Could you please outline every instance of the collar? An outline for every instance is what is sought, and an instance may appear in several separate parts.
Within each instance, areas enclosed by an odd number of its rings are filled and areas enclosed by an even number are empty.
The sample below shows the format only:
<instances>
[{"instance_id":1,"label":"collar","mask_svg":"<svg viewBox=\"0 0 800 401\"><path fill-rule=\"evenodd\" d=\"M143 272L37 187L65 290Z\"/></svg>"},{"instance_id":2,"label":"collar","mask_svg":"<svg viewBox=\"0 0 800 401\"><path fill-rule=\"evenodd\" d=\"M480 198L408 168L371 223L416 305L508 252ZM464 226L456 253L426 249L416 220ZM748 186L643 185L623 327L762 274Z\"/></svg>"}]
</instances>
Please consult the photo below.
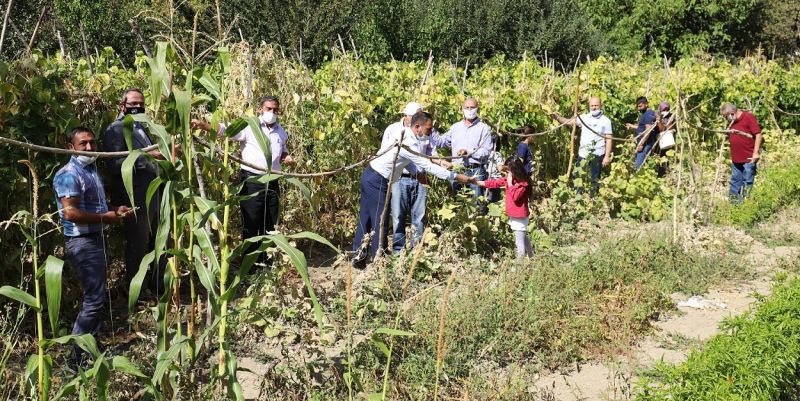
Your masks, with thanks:
<instances>
[{"instance_id":1,"label":"collar","mask_svg":"<svg viewBox=\"0 0 800 401\"><path fill-rule=\"evenodd\" d=\"M466 119L462 119L463 124L468 128L469 128L476 125L481 121L480 117L476 117L471 123Z\"/></svg>"}]
</instances>

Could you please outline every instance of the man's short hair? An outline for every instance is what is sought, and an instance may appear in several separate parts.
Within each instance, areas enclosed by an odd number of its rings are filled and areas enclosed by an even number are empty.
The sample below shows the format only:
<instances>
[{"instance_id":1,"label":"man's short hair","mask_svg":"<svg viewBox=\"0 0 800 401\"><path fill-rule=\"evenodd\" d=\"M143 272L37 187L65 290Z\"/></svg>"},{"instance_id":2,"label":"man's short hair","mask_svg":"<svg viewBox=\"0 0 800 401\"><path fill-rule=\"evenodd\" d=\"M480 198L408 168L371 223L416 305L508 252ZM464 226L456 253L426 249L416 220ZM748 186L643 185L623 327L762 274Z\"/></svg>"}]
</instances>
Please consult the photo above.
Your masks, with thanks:
<instances>
[{"instance_id":1,"label":"man's short hair","mask_svg":"<svg viewBox=\"0 0 800 401\"><path fill-rule=\"evenodd\" d=\"M278 97L270 95L266 96L261 96L258 100L258 107L262 107L266 102L273 101L278 105L280 106L280 102L278 98Z\"/></svg>"},{"instance_id":2,"label":"man's short hair","mask_svg":"<svg viewBox=\"0 0 800 401\"><path fill-rule=\"evenodd\" d=\"M84 126L77 126L68 132L67 136L67 140L69 144L71 144L75 136L80 133L86 132L92 134L92 136L96 138L96 136L94 132L89 128Z\"/></svg>"},{"instance_id":3,"label":"man's short hair","mask_svg":"<svg viewBox=\"0 0 800 401\"><path fill-rule=\"evenodd\" d=\"M416 125L423 125L427 123L428 121L432 121L432 116L428 112L422 111L420 111L415 114L412 117L410 122L410 126L412 127Z\"/></svg>"},{"instance_id":4,"label":"man's short hair","mask_svg":"<svg viewBox=\"0 0 800 401\"><path fill-rule=\"evenodd\" d=\"M734 113L739 109L736 108L738 107L733 104L729 102L724 102L720 108L720 114L723 115Z\"/></svg>"},{"instance_id":5,"label":"man's short hair","mask_svg":"<svg viewBox=\"0 0 800 401\"><path fill-rule=\"evenodd\" d=\"M140 88L134 87L130 87L122 91L122 93L120 99L120 103L124 103L127 99L127 95L132 92L136 92L140 94L144 97L144 93L143 92Z\"/></svg>"},{"instance_id":6,"label":"man's short hair","mask_svg":"<svg viewBox=\"0 0 800 401\"><path fill-rule=\"evenodd\" d=\"M641 96L636 99L636 104L637 106L641 104L647 104L648 102L647 98L643 96Z\"/></svg>"}]
</instances>

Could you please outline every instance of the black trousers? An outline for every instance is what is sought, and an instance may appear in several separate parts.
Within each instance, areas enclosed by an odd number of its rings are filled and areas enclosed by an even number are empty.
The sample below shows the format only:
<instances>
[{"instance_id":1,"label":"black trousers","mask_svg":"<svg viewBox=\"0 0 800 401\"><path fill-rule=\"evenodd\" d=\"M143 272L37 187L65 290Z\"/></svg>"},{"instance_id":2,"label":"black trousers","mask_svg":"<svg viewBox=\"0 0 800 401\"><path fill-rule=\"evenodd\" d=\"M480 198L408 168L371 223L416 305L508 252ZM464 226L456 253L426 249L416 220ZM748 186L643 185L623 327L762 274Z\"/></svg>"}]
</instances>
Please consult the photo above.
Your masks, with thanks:
<instances>
[{"instance_id":1,"label":"black trousers","mask_svg":"<svg viewBox=\"0 0 800 401\"><path fill-rule=\"evenodd\" d=\"M136 206L140 208L136 214L125 219L122 226L122 231L125 242L126 281L129 285L135 275L139 271L140 265L145 255L155 249L155 239L160 217L161 189L152 196L150 204L146 204L146 194L148 185L140 184L134 186L134 194ZM145 284L159 295L163 290L163 277L167 264L167 255L163 255L158 263L152 263L145 278ZM171 238L168 242L168 248L172 243ZM125 203L130 206L129 202Z\"/></svg>"},{"instance_id":2,"label":"black trousers","mask_svg":"<svg viewBox=\"0 0 800 401\"><path fill-rule=\"evenodd\" d=\"M243 186L240 192L242 196L254 194L259 195L240 202L240 207L242 215L242 223L243 229L242 234L243 240L261 235L274 230L278 221L279 213L279 207L280 189L278 180L272 180L267 185L252 181L247 181L248 178L255 177L259 175L246 171L242 171ZM258 244L252 244L247 248L245 253L249 253L254 251L258 248ZM267 256L263 255L258 260L263 263L268 263Z\"/></svg>"}]
</instances>

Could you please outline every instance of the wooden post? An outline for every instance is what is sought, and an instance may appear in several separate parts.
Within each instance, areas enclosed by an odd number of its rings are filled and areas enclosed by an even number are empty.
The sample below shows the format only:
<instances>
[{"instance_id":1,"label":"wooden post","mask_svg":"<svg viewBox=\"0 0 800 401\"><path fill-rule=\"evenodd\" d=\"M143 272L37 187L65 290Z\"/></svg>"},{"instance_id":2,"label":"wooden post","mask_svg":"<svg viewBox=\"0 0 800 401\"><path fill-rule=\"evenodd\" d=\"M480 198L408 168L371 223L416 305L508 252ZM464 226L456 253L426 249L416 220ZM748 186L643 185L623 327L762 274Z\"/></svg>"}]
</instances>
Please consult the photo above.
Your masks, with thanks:
<instances>
[{"instance_id":1,"label":"wooden post","mask_svg":"<svg viewBox=\"0 0 800 401\"><path fill-rule=\"evenodd\" d=\"M0 31L0 54L2 54L3 44L5 36L5 34L8 22L10 15L10 9L12 5L13 1L14 0L8 0L7 8L5 13L2 27L2 31Z\"/></svg>"},{"instance_id":2,"label":"wooden post","mask_svg":"<svg viewBox=\"0 0 800 401\"><path fill-rule=\"evenodd\" d=\"M568 168L567 173L568 178L572 176L573 166L574 166L575 148L575 144L577 131L578 121L576 120L573 124L571 135L570 152ZM578 113L578 109L580 98L580 72L579 68L576 72L576 89L575 102L573 106L573 119Z\"/></svg>"},{"instance_id":3,"label":"wooden post","mask_svg":"<svg viewBox=\"0 0 800 401\"><path fill-rule=\"evenodd\" d=\"M43 7L34 29L28 44L26 48L26 53L30 52L31 48L36 36L41 22L46 10L46 7Z\"/></svg>"}]
</instances>

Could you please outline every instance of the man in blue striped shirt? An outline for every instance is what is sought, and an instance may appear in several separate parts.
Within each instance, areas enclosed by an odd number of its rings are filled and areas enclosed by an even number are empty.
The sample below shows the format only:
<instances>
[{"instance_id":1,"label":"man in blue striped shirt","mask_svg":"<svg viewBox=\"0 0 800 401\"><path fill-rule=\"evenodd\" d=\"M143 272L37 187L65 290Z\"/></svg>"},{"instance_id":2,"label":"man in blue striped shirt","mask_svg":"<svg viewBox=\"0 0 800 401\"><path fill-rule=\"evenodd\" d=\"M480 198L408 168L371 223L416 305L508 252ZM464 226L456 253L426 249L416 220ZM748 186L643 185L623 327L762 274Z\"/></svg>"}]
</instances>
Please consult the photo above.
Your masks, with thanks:
<instances>
[{"instance_id":1,"label":"man in blue striped shirt","mask_svg":"<svg viewBox=\"0 0 800 401\"><path fill-rule=\"evenodd\" d=\"M120 224L126 215L132 211L128 206L120 206L110 211L107 205L105 190L94 163L95 157L81 155L71 157L68 163L56 173L53 184L59 213L62 222L65 239L65 256L74 269L83 287L83 304L74 324L72 334L76 335L88 333L96 335L101 325L106 289L106 262L104 242L102 234L104 224ZM68 145L71 150L94 152L97 148L94 134L89 128L79 127L72 130L68 136ZM84 356L83 352L76 344L75 349L75 363L81 363Z\"/></svg>"}]
</instances>

